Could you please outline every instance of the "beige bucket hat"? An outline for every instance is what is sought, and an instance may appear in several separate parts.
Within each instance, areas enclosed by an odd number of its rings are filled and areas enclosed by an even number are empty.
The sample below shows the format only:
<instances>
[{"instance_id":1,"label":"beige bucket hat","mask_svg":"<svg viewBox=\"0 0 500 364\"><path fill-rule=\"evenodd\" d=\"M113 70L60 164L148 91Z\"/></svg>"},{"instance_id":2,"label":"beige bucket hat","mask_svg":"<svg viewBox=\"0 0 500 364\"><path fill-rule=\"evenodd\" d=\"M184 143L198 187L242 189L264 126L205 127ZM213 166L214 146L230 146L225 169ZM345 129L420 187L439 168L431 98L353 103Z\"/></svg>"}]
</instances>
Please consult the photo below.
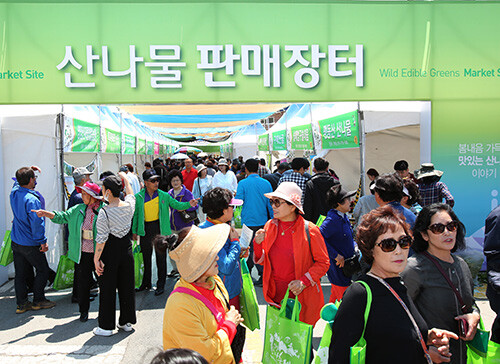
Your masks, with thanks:
<instances>
[{"instance_id":1,"label":"beige bucket hat","mask_svg":"<svg viewBox=\"0 0 500 364\"><path fill-rule=\"evenodd\" d=\"M217 255L224 245L228 238L230 231L230 226L227 224L220 224L204 229L199 228L193 225L190 231L178 247L169 252L170 257L177 263L177 268L182 278L188 282L192 283L203 275L214 261Z\"/></svg>"},{"instance_id":2,"label":"beige bucket hat","mask_svg":"<svg viewBox=\"0 0 500 364\"><path fill-rule=\"evenodd\" d=\"M302 191L296 183L292 182L282 182L274 192L270 193L264 194L264 196L270 199L275 197L280 198L291 203L298 208L301 214L305 214L304 213L301 200L302 198Z\"/></svg>"}]
</instances>

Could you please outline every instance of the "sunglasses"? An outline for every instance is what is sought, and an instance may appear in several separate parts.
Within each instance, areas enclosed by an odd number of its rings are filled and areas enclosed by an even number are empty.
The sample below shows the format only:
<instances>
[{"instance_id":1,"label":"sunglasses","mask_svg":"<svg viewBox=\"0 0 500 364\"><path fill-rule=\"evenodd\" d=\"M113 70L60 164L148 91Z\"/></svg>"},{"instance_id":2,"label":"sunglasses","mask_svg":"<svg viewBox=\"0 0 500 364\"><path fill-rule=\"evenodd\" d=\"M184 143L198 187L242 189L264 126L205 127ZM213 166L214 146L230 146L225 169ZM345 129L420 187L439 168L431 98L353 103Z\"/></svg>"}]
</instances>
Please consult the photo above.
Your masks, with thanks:
<instances>
[{"instance_id":1,"label":"sunglasses","mask_svg":"<svg viewBox=\"0 0 500 364\"><path fill-rule=\"evenodd\" d=\"M402 249L409 249L413 241L413 240L410 236L406 235L397 240L396 240L392 238L388 238L383 240L377 244L384 252L391 252L395 250L398 244L401 248Z\"/></svg>"},{"instance_id":2,"label":"sunglasses","mask_svg":"<svg viewBox=\"0 0 500 364\"><path fill-rule=\"evenodd\" d=\"M160 180L156 178L154 179L150 179L149 182L154 183L158 183L159 181Z\"/></svg>"},{"instance_id":3,"label":"sunglasses","mask_svg":"<svg viewBox=\"0 0 500 364\"><path fill-rule=\"evenodd\" d=\"M291 205L292 205L292 204L285 200L275 199L270 199L270 203L271 205L275 205L276 207L280 207L281 205L287 203L285 204Z\"/></svg>"},{"instance_id":4,"label":"sunglasses","mask_svg":"<svg viewBox=\"0 0 500 364\"><path fill-rule=\"evenodd\" d=\"M449 232L453 232L457 230L458 226L459 225L457 221L452 221L446 224L436 223L434 224L429 226L428 228L432 233L436 234L440 234L444 233L445 229L446 228Z\"/></svg>"}]
</instances>

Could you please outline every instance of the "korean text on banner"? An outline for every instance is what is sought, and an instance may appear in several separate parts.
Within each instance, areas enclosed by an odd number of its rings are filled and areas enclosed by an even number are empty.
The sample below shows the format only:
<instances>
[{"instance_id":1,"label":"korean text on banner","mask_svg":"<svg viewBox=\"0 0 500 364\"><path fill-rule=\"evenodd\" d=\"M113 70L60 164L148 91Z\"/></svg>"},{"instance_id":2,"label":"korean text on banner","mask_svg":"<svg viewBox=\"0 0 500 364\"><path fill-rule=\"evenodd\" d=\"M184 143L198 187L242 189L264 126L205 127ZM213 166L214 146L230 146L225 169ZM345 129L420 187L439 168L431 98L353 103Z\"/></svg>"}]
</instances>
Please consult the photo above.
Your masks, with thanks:
<instances>
[{"instance_id":1,"label":"korean text on banner","mask_svg":"<svg viewBox=\"0 0 500 364\"><path fill-rule=\"evenodd\" d=\"M314 150L313 139L312 128L310 124L306 125L296 126L291 128L292 134L292 139L291 146L292 144L292 149L297 150Z\"/></svg>"},{"instance_id":2,"label":"korean text on banner","mask_svg":"<svg viewBox=\"0 0 500 364\"><path fill-rule=\"evenodd\" d=\"M264 135L260 135L258 139L258 150L261 151L268 151L269 149L269 134L262 134Z\"/></svg>"},{"instance_id":3,"label":"korean text on banner","mask_svg":"<svg viewBox=\"0 0 500 364\"><path fill-rule=\"evenodd\" d=\"M286 130L283 130L272 133L272 141L273 139L272 148L273 150L278 151L282 150L283 151L288 149L286 147L287 143L286 134Z\"/></svg>"},{"instance_id":4,"label":"korean text on banner","mask_svg":"<svg viewBox=\"0 0 500 364\"><path fill-rule=\"evenodd\" d=\"M322 149L336 149L355 148L359 148L359 127L358 112L356 111L351 112L319 121L320 131L321 131Z\"/></svg>"}]
</instances>

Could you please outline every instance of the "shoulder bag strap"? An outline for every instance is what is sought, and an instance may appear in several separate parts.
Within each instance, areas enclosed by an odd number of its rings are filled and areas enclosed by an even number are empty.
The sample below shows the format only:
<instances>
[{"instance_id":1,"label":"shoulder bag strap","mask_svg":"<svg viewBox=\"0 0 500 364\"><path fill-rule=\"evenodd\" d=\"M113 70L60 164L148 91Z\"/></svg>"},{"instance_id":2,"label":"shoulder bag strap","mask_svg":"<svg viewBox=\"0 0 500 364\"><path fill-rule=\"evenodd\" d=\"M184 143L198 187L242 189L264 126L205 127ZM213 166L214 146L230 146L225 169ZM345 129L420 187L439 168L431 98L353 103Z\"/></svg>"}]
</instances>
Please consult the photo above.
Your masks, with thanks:
<instances>
[{"instance_id":1,"label":"shoulder bag strap","mask_svg":"<svg viewBox=\"0 0 500 364\"><path fill-rule=\"evenodd\" d=\"M449 285L452 289L458 300L461 306L461 311L465 314L469 313L470 311L470 307L465 304L458 290L442 267L440 263L426 251L422 253L422 254L428 258L436 267L445 279Z\"/></svg>"},{"instance_id":2,"label":"shoulder bag strap","mask_svg":"<svg viewBox=\"0 0 500 364\"><path fill-rule=\"evenodd\" d=\"M223 314L217 310L213 304L205 297L199 293L193 290L183 287L179 287L175 289L174 289L171 294L178 292L179 293L184 293L189 295L203 302L210 311L211 311L215 318L218 323L218 324L222 324L224 320Z\"/></svg>"},{"instance_id":3,"label":"shoulder bag strap","mask_svg":"<svg viewBox=\"0 0 500 364\"><path fill-rule=\"evenodd\" d=\"M413 325L419 337L420 342L426 359L429 364L433 364L431 359L425 342L419 328L414 319L411 313L408 308L404 302L396 292L386 281L375 275L371 273L366 274L376 279L388 289L399 302L404 309Z\"/></svg>"},{"instance_id":4,"label":"shoulder bag strap","mask_svg":"<svg viewBox=\"0 0 500 364\"><path fill-rule=\"evenodd\" d=\"M366 282L362 281L356 281L361 284L365 287L367 294L367 300L364 315L364 324L363 331L361 337L364 337L364 333L366 328L367 322L371 307L372 299L372 293L370 288Z\"/></svg>"},{"instance_id":5,"label":"shoulder bag strap","mask_svg":"<svg viewBox=\"0 0 500 364\"><path fill-rule=\"evenodd\" d=\"M309 227L309 221L304 219L305 229L305 230L307 237L309 248L311 255L311 257L313 261L314 264L315 262L314 257L312 253L311 244L311 239Z\"/></svg>"}]
</instances>

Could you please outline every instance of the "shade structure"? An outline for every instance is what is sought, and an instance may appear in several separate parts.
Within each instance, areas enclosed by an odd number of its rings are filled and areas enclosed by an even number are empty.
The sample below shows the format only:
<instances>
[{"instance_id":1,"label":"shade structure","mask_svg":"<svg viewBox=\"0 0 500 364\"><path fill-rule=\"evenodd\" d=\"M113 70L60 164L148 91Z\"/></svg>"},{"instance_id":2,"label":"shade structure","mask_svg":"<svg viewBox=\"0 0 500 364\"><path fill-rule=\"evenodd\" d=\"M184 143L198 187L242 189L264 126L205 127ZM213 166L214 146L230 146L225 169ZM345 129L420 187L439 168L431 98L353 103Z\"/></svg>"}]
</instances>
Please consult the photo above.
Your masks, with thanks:
<instances>
[{"instance_id":1,"label":"shade structure","mask_svg":"<svg viewBox=\"0 0 500 364\"><path fill-rule=\"evenodd\" d=\"M170 138L178 140L184 140L188 137L195 140L221 141L248 125L252 125L282 109L288 106L287 104L274 104L261 103L257 104L209 104L187 105L143 105L123 106L119 108L132 114L147 125Z\"/></svg>"},{"instance_id":2,"label":"shade structure","mask_svg":"<svg viewBox=\"0 0 500 364\"><path fill-rule=\"evenodd\" d=\"M183 160L188 158L188 156L186 154L182 153L177 153L170 157L170 159L179 160Z\"/></svg>"},{"instance_id":3,"label":"shade structure","mask_svg":"<svg viewBox=\"0 0 500 364\"><path fill-rule=\"evenodd\" d=\"M177 153L186 153L184 154L191 153L197 154L203 151L201 149L189 146L184 146L179 148L174 152Z\"/></svg>"}]
</instances>

